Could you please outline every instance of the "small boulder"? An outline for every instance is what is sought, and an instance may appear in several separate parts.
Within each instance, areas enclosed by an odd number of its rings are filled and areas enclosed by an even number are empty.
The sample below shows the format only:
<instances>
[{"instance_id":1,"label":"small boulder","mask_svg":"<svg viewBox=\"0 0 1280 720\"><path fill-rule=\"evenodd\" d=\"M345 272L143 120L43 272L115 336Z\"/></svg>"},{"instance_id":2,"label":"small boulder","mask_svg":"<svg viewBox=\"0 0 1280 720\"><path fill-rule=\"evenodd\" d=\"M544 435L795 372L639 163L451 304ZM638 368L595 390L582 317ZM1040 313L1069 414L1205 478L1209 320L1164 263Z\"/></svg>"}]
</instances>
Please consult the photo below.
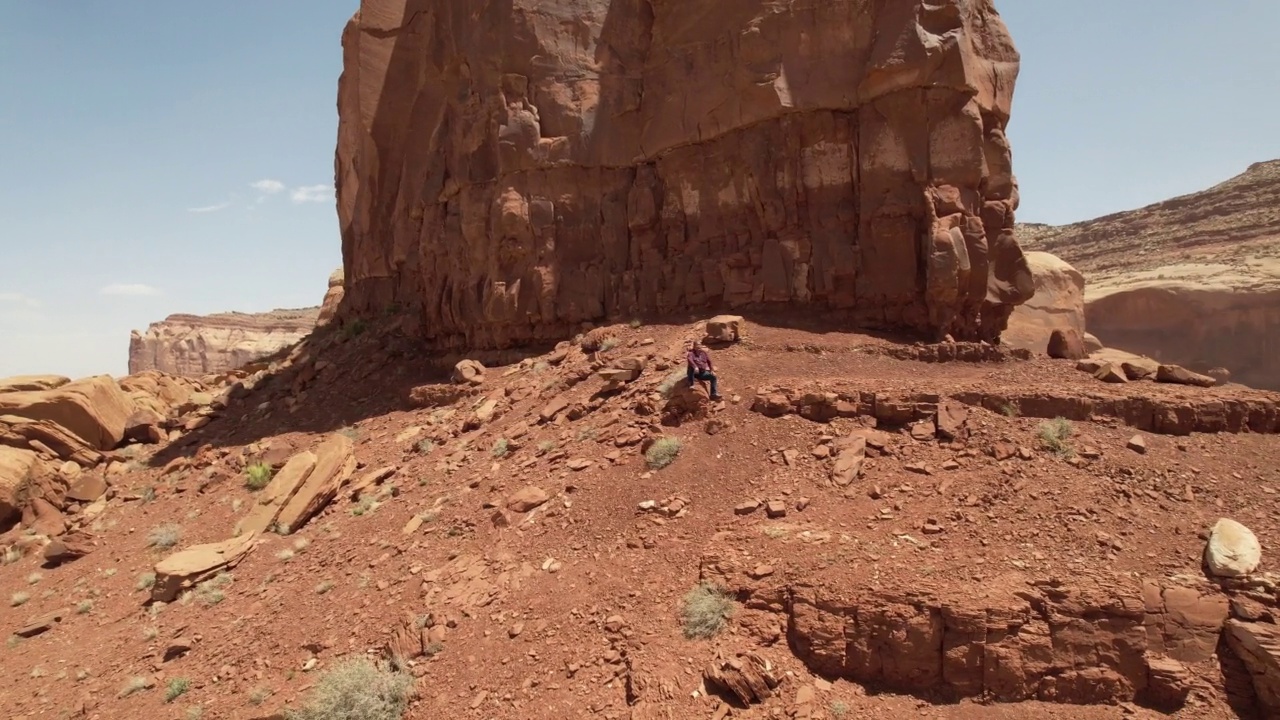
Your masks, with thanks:
<instances>
[{"instance_id":1,"label":"small boulder","mask_svg":"<svg viewBox=\"0 0 1280 720\"><path fill-rule=\"evenodd\" d=\"M1210 376L1193 372L1177 365L1159 365L1156 374L1156 382L1189 385L1201 387L1212 387L1218 382Z\"/></svg>"},{"instance_id":2,"label":"small boulder","mask_svg":"<svg viewBox=\"0 0 1280 720\"><path fill-rule=\"evenodd\" d=\"M1086 356L1084 341L1080 334L1074 329L1054 329L1050 335L1047 347L1047 352L1050 357L1058 359L1079 360Z\"/></svg>"},{"instance_id":3,"label":"small boulder","mask_svg":"<svg viewBox=\"0 0 1280 720\"><path fill-rule=\"evenodd\" d=\"M706 321L706 338L711 341L722 342L737 342L741 337L741 330L744 320L741 316L731 315L719 315Z\"/></svg>"},{"instance_id":4,"label":"small boulder","mask_svg":"<svg viewBox=\"0 0 1280 720\"><path fill-rule=\"evenodd\" d=\"M518 491L509 497L506 504L511 511L519 513L528 512L548 502L550 497L546 491L536 486L530 485Z\"/></svg>"},{"instance_id":5,"label":"small boulder","mask_svg":"<svg viewBox=\"0 0 1280 720\"><path fill-rule=\"evenodd\" d=\"M1130 438L1127 444L1127 448L1140 454L1145 454L1147 450L1146 440L1140 435L1135 435Z\"/></svg>"},{"instance_id":6,"label":"small boulder","mask_svg":"<svg viewBox=\"0 0 1280 720\"><path fill-rule=\"evenodd\" d=\"M453 382L460 384L481 385L484 381L484 377L485 367L477 361L469 359L465 359L458 362L455 366L453 374Z\"/></svg>"},{"instance_id":7,"label":"small boulder","mask_svg":"<svg viewBox=\"0 0 1280 720\"><path fill-rule=\"evenodd\" d=\"M1230 382L1231 374L1227 368L1223 367L1216 367L1207 371L1207 375L1211 377L1216 381L1218 385L1225 385Z\"/></svg>"},{"instance_id":8,"label":"small boulder","mask_svg":"<svg viewBox=\"0 0 1280 720\"><path fill-rule=\"evenodd\" d=\"M1104 363L1094 374L1095 378L1104 382L1111 383L1126 383L1129 379L1124 372L1112 363Z\"/></svg>"},{"instance_id":9,"label":"small boulder","mask_svg":"<svg viewBox=\"0 0 1280 720\"><path fill-rule=\"evenodd\" d=\"M1216 577L1239 577L1248 575L1256 570L1261 560L1261 548L1258 540L1251 530L1238 522L1227 518L1220 518L1213 527L1205 551L1205 560L1210 573Z\"/></svg>"},{"instance_id":10,"label":"small boulder","mask_svg":"<svg viewBox=\"0 0 1280 720\"><path fill-rule=\"evenodd\" d=\"M1086 352L1090 354L1102 350L1104 346L1098 338L1091 333L1086 332L1083 336L1083 341Z\"/></svg>"}]
</instances>

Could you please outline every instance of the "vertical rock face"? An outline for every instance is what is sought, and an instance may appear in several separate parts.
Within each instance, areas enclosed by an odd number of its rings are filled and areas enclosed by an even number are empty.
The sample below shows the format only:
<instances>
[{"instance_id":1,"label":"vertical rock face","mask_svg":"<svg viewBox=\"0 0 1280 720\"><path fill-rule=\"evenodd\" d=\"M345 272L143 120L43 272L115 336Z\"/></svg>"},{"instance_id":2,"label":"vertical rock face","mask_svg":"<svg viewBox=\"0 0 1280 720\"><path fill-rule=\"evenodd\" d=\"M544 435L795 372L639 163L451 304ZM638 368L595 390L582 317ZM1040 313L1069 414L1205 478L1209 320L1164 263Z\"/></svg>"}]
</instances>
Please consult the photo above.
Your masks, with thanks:
<instances>
[{"instance_id":1,"label":"vertical rock face","mask_svg":"<svg viewBox=\"0 0 1280 720\"><path fill-rule=\"evenodd\" d=\"M278 310L265 313L226 313L203 316L176 314L149 326L145 333L133 332L130 339L129 373L134 374L149 370L156 370L180 376L195 377L234 369L291 345L306 337L315 326L319 315L319 307L296 310Z\"/></svg>"},{"instance_id":2,"label":"vertical rock face","mask_svg":"<svg viewBox=\"0 0 1280 720\"><path fill-rule=\"evenodd\" d=\"M861 326L990 339L1002 332L1010 312L1034 293L1031 276L1012 230L1017 191L1005 131L1020 57L990 0L853 0L837 3L778 4L761 0L511 0L365 0L344 32L336 174L346 282L342 313L373 314L395 304L418 312L422 335L435 347L498 347L565 336L585 321L680 310L806 306Z\"/></svg>"}]
</instances>

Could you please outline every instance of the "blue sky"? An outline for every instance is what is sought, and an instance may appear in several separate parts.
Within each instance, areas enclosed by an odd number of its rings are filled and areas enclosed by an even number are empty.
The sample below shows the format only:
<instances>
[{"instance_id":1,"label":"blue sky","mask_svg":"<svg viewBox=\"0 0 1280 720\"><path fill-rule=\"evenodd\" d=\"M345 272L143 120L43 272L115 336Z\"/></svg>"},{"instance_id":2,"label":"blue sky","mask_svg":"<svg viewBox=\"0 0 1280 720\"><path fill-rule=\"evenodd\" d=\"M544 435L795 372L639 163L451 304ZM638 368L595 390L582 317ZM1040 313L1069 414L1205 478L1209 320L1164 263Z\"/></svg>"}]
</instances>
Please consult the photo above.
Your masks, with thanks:
<instances>
[{"instance_id":1,"label":"blue sky","mask_svg":"<svg viewBox=\"0 0 1280 720\"><path fill-rule=\"evenodd\" d=\"M0 373L124 374L129 333L174 312L251 311L317 305L341 256L332 189L341 31L357 0L284 0L195 3L2 0L5 19L0 32L0 289ZM1065 13L1043 0L996 0L1024 57L1010 132L1022 195L1021 221L1065 223L1138 206L1209 186L1241 172L1252 162L1280 157L1280 76L1270 30L1280 25L1280 3L1270 0L1132 2L1077 0Z\"/></svg>"}]
</instances>

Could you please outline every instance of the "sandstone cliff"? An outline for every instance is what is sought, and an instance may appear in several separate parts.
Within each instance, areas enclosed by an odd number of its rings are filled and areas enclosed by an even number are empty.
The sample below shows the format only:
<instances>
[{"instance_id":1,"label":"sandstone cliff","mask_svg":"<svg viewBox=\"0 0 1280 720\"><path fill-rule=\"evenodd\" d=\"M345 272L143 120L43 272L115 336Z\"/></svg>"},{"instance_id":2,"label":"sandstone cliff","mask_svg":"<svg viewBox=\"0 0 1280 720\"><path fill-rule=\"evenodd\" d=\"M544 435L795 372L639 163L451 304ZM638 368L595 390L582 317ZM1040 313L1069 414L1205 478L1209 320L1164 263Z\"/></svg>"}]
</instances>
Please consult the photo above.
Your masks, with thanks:
<instances>
[{"instance_id":1,"label":"sandstone cliff","mask_svg":"<svg viewBox=\"0 0 1280 720\"><path fill-rule=\"evenodd\" d=\"M1207 190L1141 208L1067 226L1019 225L1019 240L1027 246L1054 253L1081 270L1089 279L1085 295L1087 328L1105 344L1204 372L1217 366L1230 370L1232 380L1261 388L1280 389L1280 357L1274 350L1274 338L1280 330L1280 160L1254 164L1243 174Z\"/></svg>"},{"instance_id":2,"label":"sandstone cliff","mask_svg":"<svg viewBox=\"0 0 1280 720\"><path fill-rule=\"evenodd\" d=\"M991 0L895 0L786 4L749 0L562 0L485 3L475 0L365 0L344 31L336 173L346 284L341 316L373 315L393 306L411 309L423 339L437 348L494 348L571 336L584 322L693 309L805 306L860 326L992 339L1000 333L1013 307L1029 298L1034 287L1012 229L1018 194L1005 132L1020 58Z\"/></svg>"},{"instance_id":3,"label":"sandstone cliff","mask_svg":"<svg viewBox=\"0 0 1280 720\"><path fill-rule=\"evenodd\" d=\"M233 369L292 345L308 335L315 326L320 313L319 307L293 310L277 310L265 313L226 313L203 316L176 314L149 326L145 334L135 331L131 334L129 354L129 374L155 370L187 377L200 377Z\"/></svg>"}]
</instances>

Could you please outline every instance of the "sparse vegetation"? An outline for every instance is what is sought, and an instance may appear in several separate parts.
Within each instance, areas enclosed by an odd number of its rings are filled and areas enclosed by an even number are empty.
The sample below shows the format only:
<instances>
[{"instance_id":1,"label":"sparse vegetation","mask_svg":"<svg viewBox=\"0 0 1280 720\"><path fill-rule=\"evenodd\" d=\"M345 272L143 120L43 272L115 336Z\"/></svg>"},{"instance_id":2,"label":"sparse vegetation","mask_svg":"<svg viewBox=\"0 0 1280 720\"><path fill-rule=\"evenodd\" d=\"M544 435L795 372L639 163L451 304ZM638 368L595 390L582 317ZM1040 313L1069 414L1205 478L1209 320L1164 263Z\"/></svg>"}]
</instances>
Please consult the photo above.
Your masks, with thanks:
<instances>
[{"instance_id":1,"label":"sparse vegetation","mask_svg":"<svg viewBox=\"0 0 1280 720\"><path fill-rule=\"evenodd\" d=\"M689 591L683 598L683 627L685 637L692 639L704 639L713 637L723 628L728 618L732 616L734 608L732 599L721 589L704 582Z\"/></svg>"},{"instance_id":2,"label":"sparse vegetation","mask_svg":"<svg viewBox=\"0 0 1280 720\"><path fill-rule=\"evenodd\" d=\"M584 427L578 431L576 437L578 441L593 440L597 439L598 433L596 429L589 427Z\"/></svg>"},{"instance_id":3,"label":"sparse vegetation","mask_svg":"<svg viewBox=\"0 0 1280 720\"><path fill-rule=\"evenodd\" d=\"M87 614L93 609L94 603L90 600L85 600L77 604L76 609L77 614Z\"/></svg>"},{"instance_id":4,"label":"sparse vegetation","mask_svg":"<svg viewBox=\"0 0 1280 720\"><path fill-rule=\"evenodd\" d=\"M254 706L258 706L265 702L270 697L271 693L268 689L259 687L254 689L249 695L248 700L249 703Z\"/></svg>"},{"instance_id":5,"label":"sparse vegetation","mask_svg":"<svg viewBox=\"0 0 1280 720\"><path fill-rule=\"evenodd\" d=\"M629 326L633 329L637 329L642 326L642 322L639 318L635 318L630 321Z\"/></svg>"},{"instance_id":6,"label":"sparse vegetation","mask_svg":"<svg viewBox=\"0 0 1280 720\"><path fill-rule=\"evenodd\" d=\"M170 679L167 685L165 697L165 702L170 703L185 694L190 689L190 679L178 677Z\"/></svg>"},{"instance_id":7,"label":"sparse vegetation","mask_svg":"<svg viewBox=\"0 0 1280 720\"><path fill-rule=\"evenodd\" d=\"M303 551L309 546L311 542L308 538L303 537L299 537L294 540L293 546L295 550L299 552Z\"/></svg>"},{"instance_id":8,"label":"sparse vegetation","mask_svg":"<svg viewBox=\"0 0 1280 720\"><path fill-rule=\"evenodd\" d=\"M663 396L669 398L679 382L687 380L687 371L683 368L679 368L669 373L659 385L658 390Z\"/></svg>"},{"instance_id":9,"label":"sparse vegetation","mask_svg":"<svg viewBox=\"0 0 1280 720\"><path fill-rule=\"evenodd\" d=\"M215 605L226 599L223 589L233 582L233 575L226 573L220 573L213 578L198 584L195 591L195 597L207 606Z\"/></svg>"},{"instance_id":10,"label":"sparse vegetation","mask_svg":"<svg viewBox=\"0 0 1280 720\"><path fill-rule=\"evenodd\" d=\"M148 537L148 542L149 546L157 548L166 549L177 545L183 532L179 526L172 524L167 524L156 527L152 530Z\"/></svg>"},{"instance_id":11,"label":"sparse vegetation","mask_svg":"<svg viewBox=\"0 0 1280 720\"><path fill-rule=\"evenodd\" d=\"M831 702L829 709L832 716L838 720L847 716L849 709L848 705L843 700L835 700Z\"/></svg>"},{"instance_id":12,"label":"sparse vegetation","mask_svg":"<svg viewBox=\"0 0 1280 720\"><path fill-rule=\"evenodd\" d=\"M11 596L10 605L13 607L18 607L29 601L30 595L25 592L16 592Z\"/></svg>"},{"instance_id":13,"label":"sparse vegetation","mask_svg":"<svg viewBox=\"0 0 1280 720\"><path fill-rule=\"evenodd\" d=\"M355 507L351 509L351 514L355 516L362 516L376 509L378 505L377 499L371 494L365 493L360 496Z\"/></svg>"},{"instance_id":14,"label":"sparse vegetation","mask_svg":"<svg viewBox=\"0 0 1280 720\"><path fill-rule=\"evenodd\" d=\"M1012 418L1018 417L1020 413L1016 405L1006 401L1000 408L1003 415Z\"/></svg>"},{"instance_id":15,"label":"sparse vegetation","mask_svg":"<svg viewBox=\"0 0 1280 720\"><path fill-rule=\"evenodd\" d=\"M150 503L156 499L156 492L154 486L146 486L141 492L140 497L142 503Z\"/></svg>"},{"instance_id":16,"label":"sparse vegetation","mask_svg":"<svg viewBox=\"0 0 1280 720\"><path fill-rule=\"evenodd\" d=\"M538 448L539 452L544 454L550 452L556 448L556 443L550 440L546 440L538 443Z\"/></svg>"},{"instance_id":17,"label":"sparse vegetation","mask_svg":"<svg viewBox=\"0 0 1280 720\"><path fill-rule=\"evenodd\" d=\"M153 587L156 580L156 576L154 572L144 572L139 575L135 587L138 591L147 590Z\"/></svg>"},{"instance_id":18,"label":"sparse vegetation","mask_svg":"<svg viewBox=\"0 0 1280 720\"><path fill-rule=\"evenodd\" d=\"M10 564L15 563L22 559L23 555L22 551L17 546L11 546L5 550L3 556L3 564Z\"/></svg>"},{"instance_id":19,"label":"sparse vegetation","mask_svg":"<svg viewBox=\"0 0 1280 720\"><path fill-rule=\"evenodd\" d=\"M204 715L204 711L203 706L193 706L187 709L186 714L186 720L201 720Z\"/></svg>"},{"instance_id":20,"label":"sparse vegetation","mask_svg":"<svg viewBox=\"0 0 1280 720\"><path fill-rule=\"evenodd\" d=\"M1042 447L1058 455L1069 455L1073 452L1070 440L1073 434L1073 427L1069 421L1059 416L1053 420L1040 423L1038 434Z\"/></svg>"},{"instance_id":21,"label":"sparse vegetation","mask_svg":"<svg viewBox=\"0 0 1280 720\"><path fill-rule=\"evenodd\" d=\"M665 468L675 460L681 450L681 442L677 437L661 437L653 443L645 453L645 458L649 467L655 470Z\"/></svg>"},{"instance_id":22,"label":"sparse vegetation","mask_svg":"<svg viewBox=\"0 0 1280 720\"><path fill-rule=\"evenodd\" d=\"M280 561L285 562L292 560L295 555L294 551L290 549L286 548L278 552L276 556Z\"/></svg>"},{"instance_id":23,"label":"sparse vegetation","mask_svg":"<svg viewBox=\"0 0 1280 720\"><path fill-rule=\"evenodd\" d=\"M145 640L149 641L155 639L158 635L158 628L152 626L144 629L142 635Z\"/></svg>"},{"instance_id":24,"label":"sparse vegetation","mask_svg":"<svg viewBox=\"0 0 1280 720\"><path fill-rule=\"evenodd\" d=\"M118 695L121 699L129 696L146 688L148 683L147 678L136 676L129 679L119 692Z\"/></svg>"},{"instance_id":25,"label":"sparse vegetation","mask_svg":"<svg viewBox=\"0 0 1280 720\"><path fill-rule=\"evenodd\" d=\"M34 572L27 576L27 580L28 584L33 585L37 584L43 579L43 575L38 572Z\"/></svg>"},{"instance_id":26,"label":"sparse vegetation","mask_svg":"<svg viewBox=\"0 0 1280 720\"><path fill-rule=\"evenodd\" d=\"M351 339L360 335L366 330L366 323L361 319L358 318L342 326L341 333L344 339Z\"/></svg>"},{"instance_id":27,"label":"sparse vegetation","mask_svg":"<svg viewBox=\"0 0 1280 720\"><path fill-rule=\"evenodd\" d=\"M616 348L619 344L619 340L615 338L611 337L606 339L600 344L599 351L602 352L606 352Z\"/></svg>"},{"instance_id":28,"label":"sparse vegetation","mask_svg":"<svg viewBox=\"0 0 1280 720\"><path fill-rule=\"evenodd\" d=\"M337 432L342 435L353 441L357 440L359 436L359 430L353 426L345 426L337 431Z\"/></svg>"},{"instance_id":29,"label":"sparse vegetation","mask_svg":"<svg viewBox=\"0 0 1280 720\"><path fill-rule=\"evenodd\" d=\"M310 696L302 707L288 712L288 720L396 720L402 717L407 707L408 696L414 680L410 674L382 668L363 657L355 657L338 665L320 676Z\"/></svg>"},{"instance_id":30,"label":"sparse vegetation","mask_svg":"<svg viewBox=\"0 0 1280 720\"><path fill-rule=\"evenodd\" d=\"M249 466L246 470L246 485L250 490L257 491L264 489L270 483L273 473L273 468L268 464L259 462Z\"/></svg>"},{"instance_id":31,"label":"sparse vegetation","mask_svg":"<svg viewBox=\"0 0 1280 720\"><path fill-rule=\"evenodd\" d=\"M505 438L500 438L492 445L491 454L494 458L502 458L508 455L510 448L509 440Z\"/></svg>"},{"instance_id":32,"label":"sparse vegetation","mask_svg":"<svg viewBox=\"0 0 1280 720\"><path fill-rule=\"evenodd\" d=\"M418 442L416 447L419 453L424 454L430 454L435 448L435 444L433 440L429 439L423 439Z\"/></svg>"}]
</instances>

